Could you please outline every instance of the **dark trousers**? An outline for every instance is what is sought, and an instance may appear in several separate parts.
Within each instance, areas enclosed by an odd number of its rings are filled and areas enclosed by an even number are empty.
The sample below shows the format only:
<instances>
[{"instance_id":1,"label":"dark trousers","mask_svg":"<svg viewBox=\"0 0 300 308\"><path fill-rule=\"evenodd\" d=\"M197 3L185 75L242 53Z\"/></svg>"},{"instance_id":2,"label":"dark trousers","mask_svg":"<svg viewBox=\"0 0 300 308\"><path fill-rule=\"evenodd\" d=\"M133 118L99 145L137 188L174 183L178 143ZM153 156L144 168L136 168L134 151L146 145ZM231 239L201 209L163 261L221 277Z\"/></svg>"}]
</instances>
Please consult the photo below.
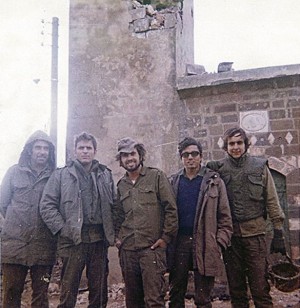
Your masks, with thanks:
<instances>
[{"instance_id":1,"label":"dark trousers","mask_svg":"<svg viewBox=\"0 0 300 308\"><path fill-rule=\"evenodd\" d=\"M232 237L232 246L227 249L223 255L226 269L231 299L232 308L249 308L249 299L247 291L247 282L248 282L252 297L256 308L268 308L273 307L269 284L267 280L267 249L265 236L262 235L244 238L238 237Z\"/></svg>"},{"instance_id":2,"label":"dark trousers","mask_svg":"<svg viewBox=\"0 0 300 308\"><path fill-rule=\"evenodd\" d=\"M108 261L107 257L108 247L104 241L99 241L94 243L84 243L64 249L64 251L61 255L63 264L61 278L61 288L60 303L57 307L64 308L71 308L75 307L78 291L83 270L86 265L86 273L88 281L89 299L89 308L98 308L106 307L108 299L107 279L108 275Z\"/></svg>"},{"instance_id":3,"label":"dark trousers","mask_svg":"<svg viewBox=\"0 0 300 308\"><path fill-rule=\"evenodd\" d=\"M135 251L131 251L122 249L120 251L120 263L125 284L126 302L126 307L131 308L142 308L146 307L165 308L165 302L164 298L166 293L165 279L164 275L166 271L166 250L161 248L157 248L154 250L147 248Z\"/></svg>"},{"instance_id":4,"label":"dark trousers","mask_svg":"<svg viewBox=\"0 0 300 308\"><path fill-rule=\"evenodd\" d=\"M21 299L26 277L29 269L32 283L32 295L31 308L49 308L48 297L48 288L50 281L52 266L48 266L36 265L30 267L17 264L2 264L3 290L3 308L21 308Z\"/></svg>"},{"instance_id":5,"label":"dark trousers","mask_svg":"<svg viewBox=\"0 0 300 308\"><path fill-rule=\"evenodd\" d=\"M188 275L190 270L193 270L193 240L191 236L179 235L177 238L177 240L175 248L174 263L170 271L170 299L169 308L185 308L185 295L187 290L188 280ZM204 307L208 308L212 307L210 295L212 290L214 286L214 277L201 275L197 270L194 270L194 275L195 295L194 302L197 307Z\"/></svg>"}]
</instances>

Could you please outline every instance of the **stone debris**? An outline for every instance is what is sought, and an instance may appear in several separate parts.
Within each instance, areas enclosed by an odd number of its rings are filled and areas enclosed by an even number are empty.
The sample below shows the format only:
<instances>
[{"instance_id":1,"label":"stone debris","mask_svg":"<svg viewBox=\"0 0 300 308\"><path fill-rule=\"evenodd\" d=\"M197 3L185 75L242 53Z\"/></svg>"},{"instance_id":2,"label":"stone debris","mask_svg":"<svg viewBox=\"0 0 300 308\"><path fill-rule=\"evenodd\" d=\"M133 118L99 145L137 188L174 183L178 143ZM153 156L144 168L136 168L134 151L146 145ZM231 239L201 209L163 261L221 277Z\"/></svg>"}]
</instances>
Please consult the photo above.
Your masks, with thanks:
<instances>
[{"instance_id":1,"label":"stone debris","mask_svg":"<svg viewBox=\"0 0 300 308\"><path fill-rule=\"evenodd\" d=\"M54 282L50 282L48 289L48 293L52 295L58 294L60 293L60 289L59 284Z\"/></svg>"},{"instance_id":2,"label":"stone debris","mask_svg":"<svg viewBox=\"0 0 300 308\"><path fill-rule=\"evenodd\" d=\"M123 299L125 298L124 294L125 290L125 284L123 283L120 283L116 284L111 284L113 285L109 286L108 297L112 299L113 300L118 300Z\"/></svg>"},{"instance_id":3,"label":"stone debris","mask_svg":"<svg viewBox=\"0 0 300 308\"><path fill-rule=\"evenodd\" d=\"M153 30L170 29L175 27L178 19L178 15L180 15L180 10L179 6L173 6L165 8L166 9L156 10L151 4L142 5L139 1L133 0L131 8L129 11L131 18L129 28L135 36L140 37L142 36L136 35L142 32L145 32ZM145 35L141 37L146 37Z\"/></svg>"},{"instance_id":4,"label":"stone debris","mask_svg":"<svg viewBox=\"0 0 300 308\"><path fill-rule=\"evenodd\" d=\"M152 16L153 16L158 12L151 6L153 5L146 5L146 11L147 15Z\"/></svg>"},{"instance_id":5,"label":"stone debris","mask_svg":"<svg viewBox=\"0 0 300 308\"><path fill-rule=\"evenodd\" d=\"M234 62L221 62L220 64L219 62L218 69L218 73L226 72L234 70L233 69L232 67L233 63Z\"/></svg>"},{"instance_id":6,"label":"stone debris","mask_svg":"<svg viewBox=\"0 0 300 308\"><path fill-rule=\"evenodd\" d=\"M135 8L140 8L144 7L140 2L133 0L132 3L132 7Z\"/></svg>"},{"instance_id":7,"label":"stone debris","mask_svg":"<svg viewBox=\"0 0 300 308\"><path fill-rule=\"evenodd\" d=\"M206 74L205 67L202 65L190 64L186 64L186 74L187 76L194 75L201 75Z\"/></svg>"}]
</instances>

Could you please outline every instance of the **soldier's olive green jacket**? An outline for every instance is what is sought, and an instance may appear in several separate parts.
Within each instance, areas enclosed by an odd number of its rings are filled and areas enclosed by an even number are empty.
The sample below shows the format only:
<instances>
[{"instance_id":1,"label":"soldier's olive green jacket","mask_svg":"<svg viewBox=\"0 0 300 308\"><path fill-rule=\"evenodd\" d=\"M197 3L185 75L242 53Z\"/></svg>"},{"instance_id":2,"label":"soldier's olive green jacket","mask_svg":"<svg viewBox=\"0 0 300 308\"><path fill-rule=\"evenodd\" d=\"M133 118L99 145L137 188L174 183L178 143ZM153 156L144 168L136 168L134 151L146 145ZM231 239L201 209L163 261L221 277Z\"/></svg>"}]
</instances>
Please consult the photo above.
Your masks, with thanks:
<instances>
[{"instance_id":1,"label":"soldier's olive green jacket","mask_svg":"<svg viewBox=\"0 0 300 308\"><path fill-rule=\"evenodd\" d=\"M81 231L83 224L83 211L81 197L81 191L79 185L79 181L73 161L65 167L54 171L47 184L44 190L40 205L40 211L42 218L53 234L58 234L58 248L63 249L64 243L67 242L77 245L82 242ZM100 199L104 233L107 241L110 245L114 245L114 232L112 216L112 209L115 198L114 184L111 172L106 166L99 164L96 180Z\"/></svg>"},{"instance_id":2,"label":"soldier's olive green jacket","mask_svg":"<svg viewBox=\"0 0 300 308\"><path fill-rule=\"evenodd\" d=\"M174 194L166 176L161 170L143 166L141 170L138 178L134 184L133 184L126 174L121 178L117 185L117 201L115 211L115 224L116 236L122 243L123 249L133 250L147 248L154 244L157 240L161 238L167 243L171 241L177 233L178 225L177 209Z\"/></svg>"},{"instance_id":3,"label":"soldier's olive green jacket","mask_svg":"<svg viewBox=\"0 0 300 308\"><path fill-rule=\"evenodd\" d=\"M18 264L27 266L40 265L52 265L55 263L56 251L56 237L52 235L50 231L41 219L39 212L39 204L43 190L55 166L54 147L49 137L43 131L37 131L28 139L20 156L19 163L9 168L1 184L0 199L0 211L4 218L1 236L1 263ZM42 140L49 143L49 155L48 166L38 175L30 168L30 149L33 143L38 140Z\"/></svg>"},{"instance_id":4,"label":"soldier's olive green jacket","mask_svg":"<svg viewBox=\"0 0 300 308\"><path fill-rule=\"evenodd\" d=\"M266 218L269 217L275 229L281 229L283 224L284 216L283 212L280 206L276 190L272 176L268 167L266 159L259 158L245 154L238 159L229 156L222 160L209 162L206 166L218 172L225 183L232 215L234 231L233 235L245 237L258 235L266 233Z\"/></svg>"}]
</instances>

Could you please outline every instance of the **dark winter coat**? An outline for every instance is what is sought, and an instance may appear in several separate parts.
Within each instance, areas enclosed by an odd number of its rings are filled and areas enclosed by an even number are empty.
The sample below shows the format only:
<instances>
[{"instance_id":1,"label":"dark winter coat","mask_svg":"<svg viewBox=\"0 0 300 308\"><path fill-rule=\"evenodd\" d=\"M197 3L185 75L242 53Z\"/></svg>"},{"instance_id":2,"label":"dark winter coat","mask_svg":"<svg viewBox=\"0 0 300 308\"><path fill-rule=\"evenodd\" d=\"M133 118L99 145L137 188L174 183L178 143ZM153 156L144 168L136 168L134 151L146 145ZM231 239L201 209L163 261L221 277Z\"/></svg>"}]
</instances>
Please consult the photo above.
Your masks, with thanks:
<instances>
[{"instance_id":1,"label":"dark winter coat","mask_svg":"<svg viewBox=\"0 0 300 308\"><path fill-rule=\"evenodd\" d=\"M73 161L69 165L54 172L46 185L40 206L40 212L43 219L53 234L59 233L58 242L58 246L63 249L63 243L65 238L76 246L82 242L81 231L83 224L83 210L81 200L81 193L79 185L79 180L76 172L76 168ZM114 230L112 216L112 208L115 197L114 184L111 171L106 166L99 164L97 175L97 183L100 199L102 219L103 219L103 227L106 240L110 245L114 245Z\"/></svg>"},{"instance_id":2,"label":"dark winter coat","mask_svg":"<svg viewBox=\"0 0 300 308\"><path fill-rule=\"evenodd\" d=\"M27 266L38 265L53 265L55 261L56 243L56 239L41 219L38 208L44 187L55 167L54 151L54 147L48 136L43 131L37 131L28 139L20 156L19 163L9 168L2 182L0 197L0 211L4 218L4 221L1 234L1 263L19 264ZM49 163L48 167L38 176L30 169L30 148L36 140L42 140L50 143Z\"/></svg>"},{"instance_id":3,"label":"dark winter coat","mask_svg":"<svg viewBox=\"0 0 300 308\"><path fill-rule=\"evenodd\" d=\"M203 176L198 199L195 219L194 224L193 237L194 241L193 246L193 251L194 267L196 267L201 275L210 276L215 276L219 275L222 267L222 249L226 249L230 242L232 231L232 222L228 200L226 192L225 184L217 173L203 166L200 171L199 175ZM170 181L176 196L177 196L180 177L184 172L183 168L178 173L171 176Z\"/></svg>"}]
</instances>

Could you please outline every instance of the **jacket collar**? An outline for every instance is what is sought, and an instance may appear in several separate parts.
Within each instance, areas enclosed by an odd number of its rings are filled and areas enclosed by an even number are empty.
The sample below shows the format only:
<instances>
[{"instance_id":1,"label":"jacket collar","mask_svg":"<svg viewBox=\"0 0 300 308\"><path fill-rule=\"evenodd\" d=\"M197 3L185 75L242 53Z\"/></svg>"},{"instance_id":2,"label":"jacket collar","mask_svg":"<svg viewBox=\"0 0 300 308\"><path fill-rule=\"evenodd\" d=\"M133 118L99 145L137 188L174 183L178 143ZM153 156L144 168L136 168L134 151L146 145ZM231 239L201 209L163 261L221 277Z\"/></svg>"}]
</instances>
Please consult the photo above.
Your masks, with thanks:
<instances>
[{"instance_id":1,"label":"jacket collar","mask_svg":"<svg viewBox=\"0 0 300 308\"><path fill-rule=\"evenodd\" d=\"M228 154L228 158L230 163L231 164L235 167L243 167L245 165L246 161L249 156L247 153L244 153L242 156L236 159L237 158L234 158Z\"/></svg>"},{"instance_id":2,"label":"jacket collar","mask_svg":"<svg viewBox=\"0 0 300 308\"><path fill-rule=\"evenodd\" d=\"M205 166L201 166L201 167L198 172L197 175L203 177L207 172L207 168ZM177 175L181 176L181 175L185 176L185 169L183 168L179 170L177 174Z\"/></svg>"}]
</instances>

